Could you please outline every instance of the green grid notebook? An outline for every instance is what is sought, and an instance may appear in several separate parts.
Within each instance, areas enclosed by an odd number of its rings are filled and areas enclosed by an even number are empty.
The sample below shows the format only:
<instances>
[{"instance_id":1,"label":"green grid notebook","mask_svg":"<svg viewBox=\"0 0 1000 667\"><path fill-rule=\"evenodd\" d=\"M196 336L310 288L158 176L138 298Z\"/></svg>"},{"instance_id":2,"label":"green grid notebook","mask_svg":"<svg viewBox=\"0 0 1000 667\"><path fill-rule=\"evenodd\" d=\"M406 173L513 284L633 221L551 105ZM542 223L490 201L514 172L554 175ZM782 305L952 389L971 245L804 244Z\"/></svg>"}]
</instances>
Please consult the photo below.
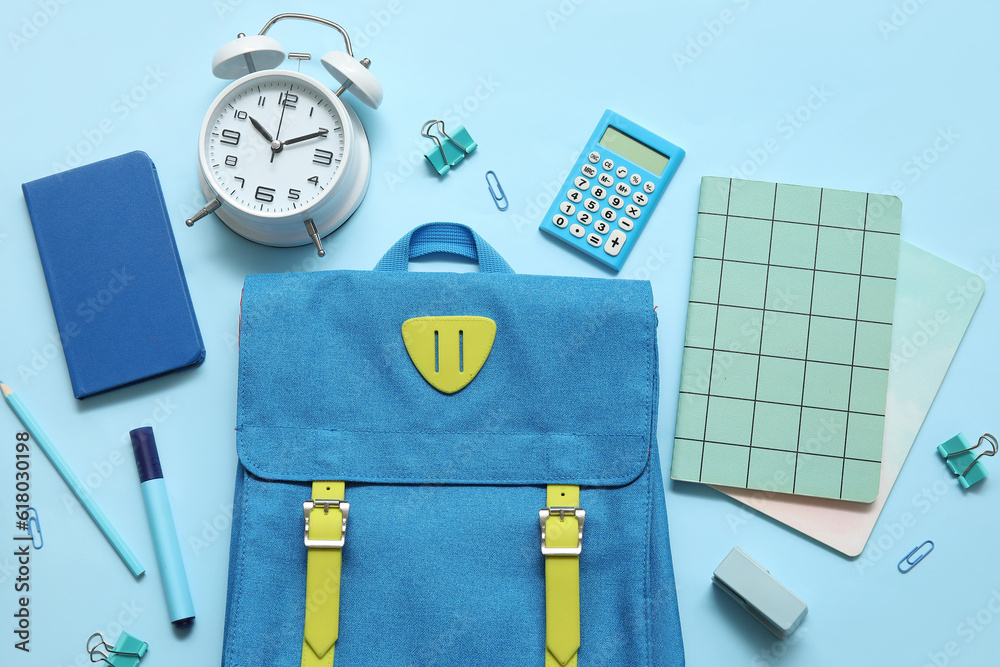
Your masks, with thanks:
<instances>
[{"instance_id":1,"label":"green grid notebook","mask_svg":"<svg viewBox=\"0 0 1000 667\"><path fill-rule=\"evenodd\" d=\"M672 479L864 502L872 502L878 494L902 203L893 196L705 176L702 181L671 475Z\"/></svg>"}]
</instances>

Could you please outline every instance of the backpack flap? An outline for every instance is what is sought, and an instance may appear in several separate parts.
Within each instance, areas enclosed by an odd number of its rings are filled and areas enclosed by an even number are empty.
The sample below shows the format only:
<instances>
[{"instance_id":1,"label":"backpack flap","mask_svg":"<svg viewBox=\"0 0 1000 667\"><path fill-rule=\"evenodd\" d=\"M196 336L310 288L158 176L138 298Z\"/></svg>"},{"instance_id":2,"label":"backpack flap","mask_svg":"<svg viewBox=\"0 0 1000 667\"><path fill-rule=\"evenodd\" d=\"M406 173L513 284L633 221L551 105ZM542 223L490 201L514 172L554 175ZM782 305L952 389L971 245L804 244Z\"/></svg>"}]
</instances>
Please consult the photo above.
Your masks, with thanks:
<instances>
[{"instance_id":1,"label":"backpack flap","mask_svg":"<svg viewBox=\"0 0 1000 667\"><path fill-rule=\"evenodd\" d=\"M251 474L262 479L303 482L324 479L377 483L619 486L635 480L645 468L651 444L655 388L655 319L650 286L647 282L520 275L335 271L314 273L249 276L245 284L241 325L238 436L239 460ZM454 361L440 356L488 351L487 359L469 358L469 364L483 366L467 385L450 394L435 388L427 379L408 352L402 325L415 317L484 317L496 324L492 348L474 337L482 333L472 328L456 346L453 328L442 327L430 356L439 370Z\"/></svg>"}]
</instances>

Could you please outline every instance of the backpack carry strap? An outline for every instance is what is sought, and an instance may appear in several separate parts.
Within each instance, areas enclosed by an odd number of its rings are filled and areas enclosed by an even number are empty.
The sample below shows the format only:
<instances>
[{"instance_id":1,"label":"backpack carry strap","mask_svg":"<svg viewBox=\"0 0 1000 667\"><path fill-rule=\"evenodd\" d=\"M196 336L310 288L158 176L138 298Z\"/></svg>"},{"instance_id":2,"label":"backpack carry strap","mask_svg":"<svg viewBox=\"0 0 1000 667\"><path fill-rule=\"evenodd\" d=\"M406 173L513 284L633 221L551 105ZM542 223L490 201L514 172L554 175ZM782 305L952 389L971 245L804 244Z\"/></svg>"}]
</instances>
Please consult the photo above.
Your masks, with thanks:
<instances>
[{"instance_id":1,"label":"backpack carry strap","mask_svg":"<svg viewBox=\"0 0 1000 667\"><path fill-rule=\"evenodd\" d=\"M344 501L345 485L344 481L319 481L312 484L312 499L303 503L305 523L305 544L307 548L307 564L304 630L301 667L332 667L334 659L334 646L338 636L342 551L345 541L349 503Z\"/></svg>"},{"instance_id":2,"label":"backpack carry strap","mask_svg":"<svg viewBox=\"0 0 1000 667\"><path fill-rule=\"evenodd\" d=\"M410 259L437 252L457 255L478 261L481 273L515 273L498 252L469 227L460 223L444 222L432 222L414 228L392 246L377 264L374 271L407 271Z\"/></svg>"},{"instance_id":3,"label":"backpack carry strap","mask_svg":"<svg viewBox=\"0 0 1000 667\"><path fill-rule=\"evenodd\" d=\"M547 490L547 507L539 512L542 540L541 550L545 558L546 604L546 644L545 667L576 667L581 638L580 618L579 558L582 551L582 536L586 512L579 505L579 486L569 485L548 485Z\"/></svg>"}]
</instances>

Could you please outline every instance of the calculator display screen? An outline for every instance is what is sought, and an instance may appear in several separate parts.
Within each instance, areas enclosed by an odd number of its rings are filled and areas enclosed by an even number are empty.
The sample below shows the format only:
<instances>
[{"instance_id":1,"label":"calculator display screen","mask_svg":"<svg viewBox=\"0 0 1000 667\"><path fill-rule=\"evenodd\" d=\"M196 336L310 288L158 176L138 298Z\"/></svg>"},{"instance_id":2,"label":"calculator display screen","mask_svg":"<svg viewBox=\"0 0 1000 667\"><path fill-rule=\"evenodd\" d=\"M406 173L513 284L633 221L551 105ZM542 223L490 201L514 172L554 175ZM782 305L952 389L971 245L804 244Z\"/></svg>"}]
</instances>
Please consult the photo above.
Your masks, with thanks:
<instances>
[{"instance_id":1,"label":"calculator display screen","mask_svg":"<svg viewBox=\"0 0 1000 667\"><path fill-rule=\"evenodd\" d=\"M668 156L664 155L609 125L598 143L647 170L657 176L661 175L669 160Z\"/></svg>"}]
</instances>

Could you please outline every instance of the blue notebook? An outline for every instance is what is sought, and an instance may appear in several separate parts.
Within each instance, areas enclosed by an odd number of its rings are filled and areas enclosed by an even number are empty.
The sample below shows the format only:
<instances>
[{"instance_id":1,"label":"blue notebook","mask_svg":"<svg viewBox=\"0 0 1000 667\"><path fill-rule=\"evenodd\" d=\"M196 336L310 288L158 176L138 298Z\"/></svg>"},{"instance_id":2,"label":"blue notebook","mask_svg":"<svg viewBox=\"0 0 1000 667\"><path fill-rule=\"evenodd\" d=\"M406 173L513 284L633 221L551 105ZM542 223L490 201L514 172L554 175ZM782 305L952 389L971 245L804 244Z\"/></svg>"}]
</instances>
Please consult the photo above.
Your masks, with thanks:
<instances>
[{"instance_id":1,"label":"blue notebook","mask_svg":"<svg viewBox=\"0 0 1000 667\"><path fill-rule=\"evenodd\" d=\"M137 151L23 184L22 186L63 347L75 397L82 398L201 363L206 354L154 166L147 154Z\"/></svg>"}]
</instances>

